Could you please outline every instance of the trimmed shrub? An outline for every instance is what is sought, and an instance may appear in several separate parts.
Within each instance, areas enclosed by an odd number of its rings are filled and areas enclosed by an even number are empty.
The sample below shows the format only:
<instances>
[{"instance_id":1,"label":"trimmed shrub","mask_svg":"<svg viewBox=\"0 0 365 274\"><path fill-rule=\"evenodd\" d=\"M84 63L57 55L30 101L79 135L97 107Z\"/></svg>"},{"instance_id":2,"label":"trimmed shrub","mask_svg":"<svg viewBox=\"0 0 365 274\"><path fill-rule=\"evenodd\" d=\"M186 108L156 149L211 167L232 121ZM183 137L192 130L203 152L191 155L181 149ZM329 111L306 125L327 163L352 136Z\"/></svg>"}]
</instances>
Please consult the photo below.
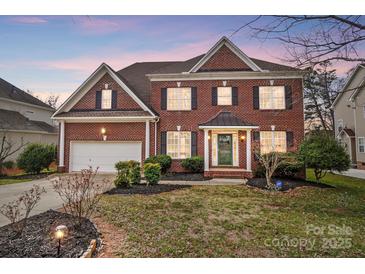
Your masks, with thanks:
<instances>
[{"instance_id":1,"label":"trimmed shrub","mask_svg":"<svg viewBox=\"0 0 365 274\"><path fill-rule=\"evenodd\" d=\"M282 160L274 174L275 177L295 177L304 167L303 163L302 163L294 153L287 153L282 155Z\"/></svg>"},{"instance_id":2,"label":"trimmed shrub","mask_svg":"<svg viewBox=\"0 0 365 274\"><path fill-rule=\"evenodd\" d=\"M28 173L34 173L39 174L43 169L48 168L50 164L54 161L56 157L55 153L56 149L54 145L47 145L39 144L33 143L35 144L29 144L19 156L17 160L17 166L23 170Z\"/></svg>"},{"instance_id":3,"label":"trimmed shrub","mask_svg":"<svg viewBox=\"0 0 365 274\"><path fill-rule=\"evenodd\" d=\"M115 186L118 187L129 187L133 184L137 184L140 183L141 177L141 172L140 163L136 161L131 160L129 161L120 161L115 164L115 168L116 168L118 173L117 177L114 181Z\"/></svg>"},{"instance_id":4,"label":"trimmed shrub","mask_svg":"<svg viewBox=\"0 0 365 274\"><path fill-rule=\"evenodd\" d=\"M258 164L256 168L257 169L254 169L253 173L254 177L260 178L264 178L265 176L265 168L260 164Z\"/></svg>"},{"instance_id":5,"label":"trimmed shrub","mask_svg":"<svg viewBox=\"0 0 365 274\"><path fill-rule=\"evenodd\" d=\"M273 175L273 177L288 178L295 177L304 167L303 163L299 160L296 154L292 153L288 152L290 153L280 153L280 156L281 160L278 166ZM264 166L261 165L263 164L258 164L257 168L253 171L254 177L262 178L265 177L265 170Z\"/></svg>"},{"instance_id":6,"label":"trimmed shrub","mask_svg":"<svg viewBox=\"0 0 365 274\"><path fill-rule=\"evenodd\" d=\"M129 169L129 179L131 184L139 184L141 180L141 170L140 163L137 161L130 160L128 163Z\"/></svg>"},{"instance_id":7,"label":"trimmed shrub","mask_svg":"<svg viewBox=\"0 0 365 274\"><path fill-rule=\"evenodd\" d=\"M114 181L115 186L118 187L128 187L132 184L130 184L129 175L129 162L127 161L120 161L115 164L115 168L117 169L117 176L115 180Z\"/></svg>"},{"instance_id":8,"label":"trimmed shrub","mask_svg":"<svg viewBox=\"0 0 365 274\"><path fill-rule=\"evenodd\" d=\"M203 172L204 166L204 160L202 157L198 156L194 156L194 157L184 159L181 164L183 168L190 171L190 172L197 173Z\"/></svg>"},{"instance_id":9,"label":"trimmed shrub","mask_svg":"<svg viewBox=\"0 0 365 274\"><path fill-rule=\"evenodd\" d=\"M144 164L151 163L157 163L160 165L162 174L165 174L167 171L171 166L172 162L172 158L168 155L160 154L161 155L151 156L144 161Z\"/></svg>"},{"instance_id":10,"label":"trimmed shrub","mask_svg":"<svg viewBox=\"0 0 365 274\"><path fill-rule=\"evenodd\" d=\"M144 166L144 175L146 179L147 183L147 185L152 184L150 185L154 185L158 183L160 179L161 173L161 168L160 164L156 163L146 163Z\"/></svg>"},{"instance_id":11,"label":"trimmed shrub","mask_svg":"<svg viewBox=\"0 0 365 274\"><path fill-rule=\"evenodd\" d=\"M1 167L0 168L2 168L11 169L15 167L15 162L13 161L6 161L4 162L3 162Z\"/></svg>"}]
</instances>

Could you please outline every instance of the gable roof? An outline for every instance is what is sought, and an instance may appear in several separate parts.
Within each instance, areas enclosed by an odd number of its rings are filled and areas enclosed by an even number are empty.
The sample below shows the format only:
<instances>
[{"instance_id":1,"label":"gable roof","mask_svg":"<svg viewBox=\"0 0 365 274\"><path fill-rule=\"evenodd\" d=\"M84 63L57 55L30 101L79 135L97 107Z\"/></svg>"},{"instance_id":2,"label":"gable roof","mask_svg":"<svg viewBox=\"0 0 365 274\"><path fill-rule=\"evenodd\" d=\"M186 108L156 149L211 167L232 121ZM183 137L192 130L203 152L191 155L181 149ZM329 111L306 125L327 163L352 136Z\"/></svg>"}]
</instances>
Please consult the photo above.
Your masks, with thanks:
<instances>
[{"instance_id":1,"label":"gable roof","mask_svg":"<svg viewBox=\"0 0 365 274\"><path fill-rule=\"evenodd\" d=\"M337 96L331 106L332 109L338 102L342 96L345 92L344 92L348 87L351 83L355 76L361 69L365 69L365 64L358 64L354 70L347 79L345 84L338 95ZM352 94L349 99L352 99L354 94L360 89L358 88L357 90L356 88ZM363 82L364 84L364 81Z\"/></svg>"},{"instance_id":2,"label":"gable roof","mask_svg":"<svg viewBox=\"0 0 365 274\"><path fill-rule=\"evenodd\" d=\"M247 122L235 116L230 112L226 111L222 111L220 112L214 116L208 121L199 125L200 128L209 127L256 127L258 126L248 122Z\"/></svg>"},{"instance_id":3,"label":"gable roof","mask_svg":"<svg viewBox=\"0 0 365 274\"><path fill-rule=\"evenodd\" d=\"M102 63L87 79L75 92L71 94L68 98L53 115L53 118L57 117L61 113L70 111L73 106L86 94L93 85L95 85L98 80L107 73L112 77L133 100L135 100L138 105L145 111L149 112L152 117L155 117L156 115L137 94L127 80L123 78L123 76L115 72L108 64Z\"/></svg>"},{"instance_id":4,"label":"gable roof","mask_svg":"<svg viewBox=\"0 0 365 274\"><path fill-rule=\"evenodd\" d=\"M228 47L232 52L236 54L238 58L239 58L245 63L254 71L262 71L262 69L256 64L244 53L226 37L224 35L204 56L204 57L199 60L189 71L190 72L196 72L214 55L218 50L224 46Z\"/></svg>"},{"instance_id":5,"label":"gable roof","mask_svg":"<svg viewBox=\"0 0 365 274\"><path fill-rule=\"evenodd\" d=\"M30 120L18 112L8 110L0 109L0 130L9 131L13 130L20 131L33 131L49 133L57 133L57 128L48 124L46 122Z\"/></svg>"},{"instance_id":6,"label":"gable roof","mask_svg":"<svg viewBox=\"0 0 365 274\"><path fill-rule=\"evenodd\" d=\"M37 98L22 90L1 78L0 79L0 99L2 98L6 99L20 102L33 105L38 106L49 109L50 110L54 110L53 108L48 105Z\"/></svg>"}]
</instances>

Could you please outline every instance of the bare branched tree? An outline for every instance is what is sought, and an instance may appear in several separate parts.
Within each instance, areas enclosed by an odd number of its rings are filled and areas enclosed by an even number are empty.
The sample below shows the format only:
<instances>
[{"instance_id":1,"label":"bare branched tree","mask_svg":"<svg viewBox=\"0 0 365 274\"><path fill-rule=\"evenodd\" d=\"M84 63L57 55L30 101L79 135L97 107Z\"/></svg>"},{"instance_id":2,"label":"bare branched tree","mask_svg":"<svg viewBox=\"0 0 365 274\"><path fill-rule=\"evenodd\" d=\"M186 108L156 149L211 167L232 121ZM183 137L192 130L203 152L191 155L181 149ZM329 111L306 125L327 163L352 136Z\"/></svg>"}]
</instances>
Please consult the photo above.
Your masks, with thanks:
<instances>
[{"instance_id":1,"label":"bare branched tree","mask_svg":"<svg viewBox=\"0 0 365 274\"><path fill-rule=\"evenodd\" d=\"M315 124L318 124L319 128L328 131L332 131L334 128L334 112L331 106L339 92L340 88L343 84L343 78L338 78L335 70L330 68L331 66L330 62L320 63L318 68L310 71L304 79L304 88L305 110L305 118L308 124L314 121ZM319 121L319 123L315 122Z\"/></svg>"},{"instance_id":2,"label":"bare branched tree","mask_svg":"<svg viewBox=\"0 0 365 274\"><path fill-rule=\"evenodd\" d=\"M20 144L16 145L13 141L9 139L6 133L7 132L2 132L0 142L0 175L1 175L3 163L4 163L6 159L20 150L27 144L23 142L23 140L22 138Z\"/></svg>"},{"instance_id":3,"label":"bare branched tree","mask_svg":"<svg viewBox=\"0 0 365 274\"><path fill-rule=\"evenodd\" d=\"M49 106L53 108L57 108L57 103L59 99L59 96L51 95L49 96L46 98L45 98L44 102L49 105Z\"/></svg>"},{"instance_id":4,"label":"bare branched tree","mask_svg":"<svg viewBox=\"0 0 365 274\"><path fill-rule=\"evenodd\" d=\"M323 16L273 16L271 17L259 16L234 31L231 36L236 34L243 29L250 29L254 37L262 41L273 40L277 40L283 42L288 52L288 57L284 60L294 64L298 67L313 67L326 61L365 62L364 52L362 51L365 44L365 16L347 16L325 15Z\"/></svg>"}]
</instances>

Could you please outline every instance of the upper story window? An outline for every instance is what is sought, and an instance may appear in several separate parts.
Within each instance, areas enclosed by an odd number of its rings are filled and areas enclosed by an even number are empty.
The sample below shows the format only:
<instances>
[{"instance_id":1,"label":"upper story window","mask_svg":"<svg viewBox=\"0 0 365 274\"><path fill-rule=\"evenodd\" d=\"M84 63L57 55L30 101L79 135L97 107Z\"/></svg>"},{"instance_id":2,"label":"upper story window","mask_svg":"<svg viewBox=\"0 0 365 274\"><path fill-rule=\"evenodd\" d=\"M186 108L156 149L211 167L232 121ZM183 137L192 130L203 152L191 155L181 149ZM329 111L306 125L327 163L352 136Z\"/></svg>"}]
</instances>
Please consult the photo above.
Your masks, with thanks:
<instances>
[{"instance_id":1,"label":"upper story window","mask_svg":"<svg viewBox=\"0 0 365 274\"><path fill-rule=\"evenodd\" d=\"M217 104L220 105L232 105L232 88L230 87L218 87L217 90Z\"/></svg>"},{"instance_id":2,"label":"upper story window","mask_svg":"<svg viewBox=\"0 0 365 274\"><path fill-rule=\"evenodd\" d=\"M260 109L285 109L285 87L283 86L262 86L260 87L259 88L259 105Z\"/></svg>"},{"instance_id":3,"label":"upper story window","mask_svg":"<svg viewBox=\"0 0 365 274\"><path fill-rule=\"evenodd\" d=\"M111 109L112 105L112 90L102 90L101 103L101 108L104 109Z\"/></svg>"},{"instance_id":4,"label":"upper story window","mask_svg":"<svg viewBox=\"0 0 365 274\"><path fill-rule=\"evenodd\" d=\"M358 137L358 150L360 153L364 153L365 151L365 137Z\"/></svg>"},{"instance_id":5,"label":"upper story window","mask_svg":"<svg viewBox=\"0 0 365 274\"><path fill-rule=\"evenodd\" d=\"M191 155L191 132L185 131L171 131L167 132L167 144L166 149L167 155L171 156L174 159L182 159L189 158Z\"/></svg>"},{"instance_id":6,"label":"upper story window","mask_svg":"<svg viewBox=\"0 0 365 274\"><path fill-rule=\"evenodd\" d=\"M287 150L286 136L286 132L284 131L260 131L260 153L263 154L269 153L274 151L276 152L280 152L285 153Z\"/></svg>"},{"instance_id":7,"label":"upper story window","mask_svg":"<svg viewBox=\"0 0 365 274\"><path fill-rule=\"evenodd\" d=\"M187 88L185 87L183 88L168 88L167 91L167 110L190 110L192 109L191 102L191 88Z\"/></svg>"}]
</instances>

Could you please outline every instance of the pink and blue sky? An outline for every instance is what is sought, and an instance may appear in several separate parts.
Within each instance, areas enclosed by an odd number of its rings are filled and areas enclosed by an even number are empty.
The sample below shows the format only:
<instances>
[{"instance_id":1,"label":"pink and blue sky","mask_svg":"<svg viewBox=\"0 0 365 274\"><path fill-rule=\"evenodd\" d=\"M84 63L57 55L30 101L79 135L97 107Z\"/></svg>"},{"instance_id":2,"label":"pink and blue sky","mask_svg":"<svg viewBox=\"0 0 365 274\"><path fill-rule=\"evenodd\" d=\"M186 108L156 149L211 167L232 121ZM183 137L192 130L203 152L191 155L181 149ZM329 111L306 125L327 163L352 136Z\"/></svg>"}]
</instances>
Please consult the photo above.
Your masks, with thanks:
<instances>
[{"instance_id":1,"label":"pink and blue sky","mask_svg":"<svg viewBox=\"0 0 365 274\"><path fill-rule=\"evenodd\" d=\"M61 102L82 83L101 63L105 62L117 70L136 62L149 61L184 60L206 52L223 35L229 36L232 32L254 18L249 16L0 16L0 77L25 90L29 90L40 98L44 98L49 95L59 95ZM285 54L285 49L277 42L263 43L251 38L247 31L241 31L230 39L249 56L276 62Z\"/></svg>"}]
</instances>

